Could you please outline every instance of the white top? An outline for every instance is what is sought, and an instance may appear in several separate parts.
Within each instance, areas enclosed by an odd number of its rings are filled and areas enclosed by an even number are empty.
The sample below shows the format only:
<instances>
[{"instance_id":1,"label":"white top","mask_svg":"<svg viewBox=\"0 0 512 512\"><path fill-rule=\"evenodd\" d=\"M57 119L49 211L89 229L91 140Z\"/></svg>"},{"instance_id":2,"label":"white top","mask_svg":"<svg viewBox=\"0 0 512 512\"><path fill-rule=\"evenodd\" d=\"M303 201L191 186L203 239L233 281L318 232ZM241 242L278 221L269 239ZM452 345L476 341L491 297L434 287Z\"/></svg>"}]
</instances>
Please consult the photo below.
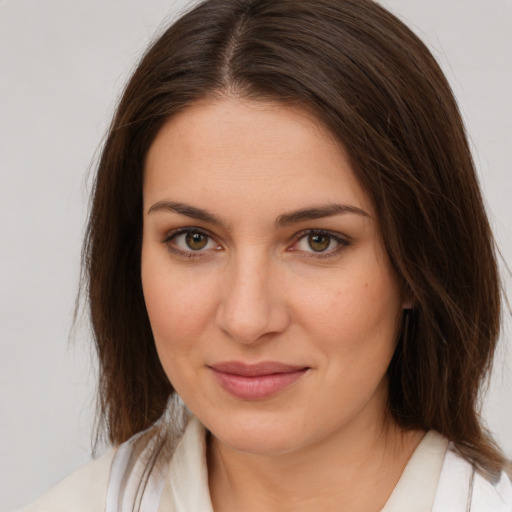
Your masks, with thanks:
<instances>
[{"instance_id":1,"label":"white top","mask_svg":"<svg viewBox=\"0 0 512 512\"><path fill-rule=\"evenodd\" d=\"M504 472L499 482L493 485L473 470L472 466L455 451L453 445L436 432L430 431L423 438L408 463L399 481L381 512L512 512L512 484ZM135 442L140 436L135 437L69 476L45 496L22 512L132 512L134 499L140 498L140 483L144 470L147 453L134 450ZM192 418L169 463L157 467L149 480L142 498L140 510L144 512L213 512L209 493L206 459L206 430L197 419ZM145 450L151 450L151 444Z\"/></svg>"}]
</instances>

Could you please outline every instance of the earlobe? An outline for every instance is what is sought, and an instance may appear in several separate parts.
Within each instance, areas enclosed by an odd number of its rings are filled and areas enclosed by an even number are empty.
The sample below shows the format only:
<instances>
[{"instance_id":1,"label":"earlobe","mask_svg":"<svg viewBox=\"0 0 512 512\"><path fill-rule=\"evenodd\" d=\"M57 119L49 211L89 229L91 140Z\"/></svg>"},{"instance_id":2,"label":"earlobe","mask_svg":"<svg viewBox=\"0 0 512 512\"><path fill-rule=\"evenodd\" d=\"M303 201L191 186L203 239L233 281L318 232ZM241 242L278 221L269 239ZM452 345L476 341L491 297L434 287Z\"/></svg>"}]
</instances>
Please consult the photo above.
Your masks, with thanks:
<instances>
[{"instance_id":1,"label":"earlobe","mask_svg":"<svg viewBox=\"0 0 512 512\"><path fill-rule=\"evenodd\" d=\"M403 301L401 306L403 310L412 310L413 308L413 301L414 300L411 299Z\"/></svg>"},{"instance_id":2,"label":"earlobe","mask_svg":"<svg viewBox=\"0 0 512 512\"><path fill-rule=\"evenodd\" d=\"M403 298L401 306L403 310L410 310L414 309L415 303L414 297L412 292L408 289L404 290L402 296Z\"/></svg>"}]
</instances>

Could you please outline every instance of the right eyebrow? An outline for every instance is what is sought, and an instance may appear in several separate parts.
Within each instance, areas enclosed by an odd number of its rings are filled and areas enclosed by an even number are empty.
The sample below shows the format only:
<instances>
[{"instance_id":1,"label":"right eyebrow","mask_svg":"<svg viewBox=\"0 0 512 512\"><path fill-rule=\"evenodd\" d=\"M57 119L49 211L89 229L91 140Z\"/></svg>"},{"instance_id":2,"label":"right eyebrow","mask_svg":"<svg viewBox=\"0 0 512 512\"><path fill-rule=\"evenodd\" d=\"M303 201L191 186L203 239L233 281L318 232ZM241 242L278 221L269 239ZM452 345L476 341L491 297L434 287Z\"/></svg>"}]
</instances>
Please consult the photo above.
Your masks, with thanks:
<instances>
[{"instance_id":1,"label":"right eyebrow","mask_svg":"<svg viewBox=\"0 0 512 512\"><path fill-rule=\"evenodd\" d=\"M206 210L182 203L171 201L158 201L151 206L148 210L148 214L165 211L169 212L173 212L192 218L227 228L226 223L216 215Z\"/></svg>"},{"instance_id":2,"label":"right eyebrow","mask_svg":"<svg viewBox=\"0 0 512 512\"><path fill-rule=\"evenodd\" d=\"M362 209L353 205L333 203L331 203L324 205L314 206L283 214L276 219L276 224L278 227L282 227L291 225L310 220L325 218L348 213L360 215L366 217L371 217L368 213Z\"/></svg>"}]
</instances>

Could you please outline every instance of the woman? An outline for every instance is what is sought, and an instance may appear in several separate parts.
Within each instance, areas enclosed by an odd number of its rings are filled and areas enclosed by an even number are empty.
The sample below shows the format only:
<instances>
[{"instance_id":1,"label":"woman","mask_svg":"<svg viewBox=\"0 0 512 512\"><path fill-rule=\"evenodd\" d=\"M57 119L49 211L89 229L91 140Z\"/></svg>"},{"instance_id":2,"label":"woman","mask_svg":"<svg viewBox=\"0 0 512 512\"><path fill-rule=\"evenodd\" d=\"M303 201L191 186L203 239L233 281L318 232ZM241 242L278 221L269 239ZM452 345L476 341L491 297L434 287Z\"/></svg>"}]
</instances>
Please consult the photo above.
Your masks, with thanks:
<instances>
[{"instance_id":1,"label":"woman","mask_svg":"<svg viewBox=\"0 0 512 512\"><path fill-rule=\"evenodd\" d=\"M493 242L460 116L447 82L427 49L401 22L370 0L209 0L182 17L153 44L137 68L118 107L100 161L84 254L92 319L100 363L100 404L109 439L117 448L75 474L28 510L174 510L178 511L279 510L451 510L511 510L512 486L504 470L507 462L479 421L477 405L479 387L491 364L499 328L500 297ZM179 395L188 408L182 420Z\"/></svg>"}]
</instances>

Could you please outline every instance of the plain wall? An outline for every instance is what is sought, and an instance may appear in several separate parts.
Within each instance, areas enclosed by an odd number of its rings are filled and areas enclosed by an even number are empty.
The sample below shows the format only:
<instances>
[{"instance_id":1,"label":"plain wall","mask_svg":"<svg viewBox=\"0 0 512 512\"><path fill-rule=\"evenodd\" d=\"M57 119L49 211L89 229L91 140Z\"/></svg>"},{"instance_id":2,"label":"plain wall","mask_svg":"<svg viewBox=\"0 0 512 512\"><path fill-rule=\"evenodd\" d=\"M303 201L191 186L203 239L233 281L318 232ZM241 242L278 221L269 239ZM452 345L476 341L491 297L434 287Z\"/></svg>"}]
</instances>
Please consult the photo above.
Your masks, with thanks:
<instances>
[{"instance_id":1,"label":"plain wall","mask_svg":"<svg viewBox=\"0 0 512 512\"><path fill-rule=\"evenodd\" d=\"M79 324L71 343L69 335L78 283L80 253L91 180L89 170L109 122L116 101L131 70L149 41L180 11L192 2L155 0L0 0L0 447L0 512L27 504L90 457L94 409L95 374L89 332L85 321ZM512 175L509 168L512 160L512 59L512 2L508 0L381 0L428 43L449 77L466 121L491 218L505 261L512 262ZM512 357L509 312L490 389L484 404L484 416L508 455L512 457ZM510 294L511 279L506 283Z\"/></svg>"}]
</instances>

